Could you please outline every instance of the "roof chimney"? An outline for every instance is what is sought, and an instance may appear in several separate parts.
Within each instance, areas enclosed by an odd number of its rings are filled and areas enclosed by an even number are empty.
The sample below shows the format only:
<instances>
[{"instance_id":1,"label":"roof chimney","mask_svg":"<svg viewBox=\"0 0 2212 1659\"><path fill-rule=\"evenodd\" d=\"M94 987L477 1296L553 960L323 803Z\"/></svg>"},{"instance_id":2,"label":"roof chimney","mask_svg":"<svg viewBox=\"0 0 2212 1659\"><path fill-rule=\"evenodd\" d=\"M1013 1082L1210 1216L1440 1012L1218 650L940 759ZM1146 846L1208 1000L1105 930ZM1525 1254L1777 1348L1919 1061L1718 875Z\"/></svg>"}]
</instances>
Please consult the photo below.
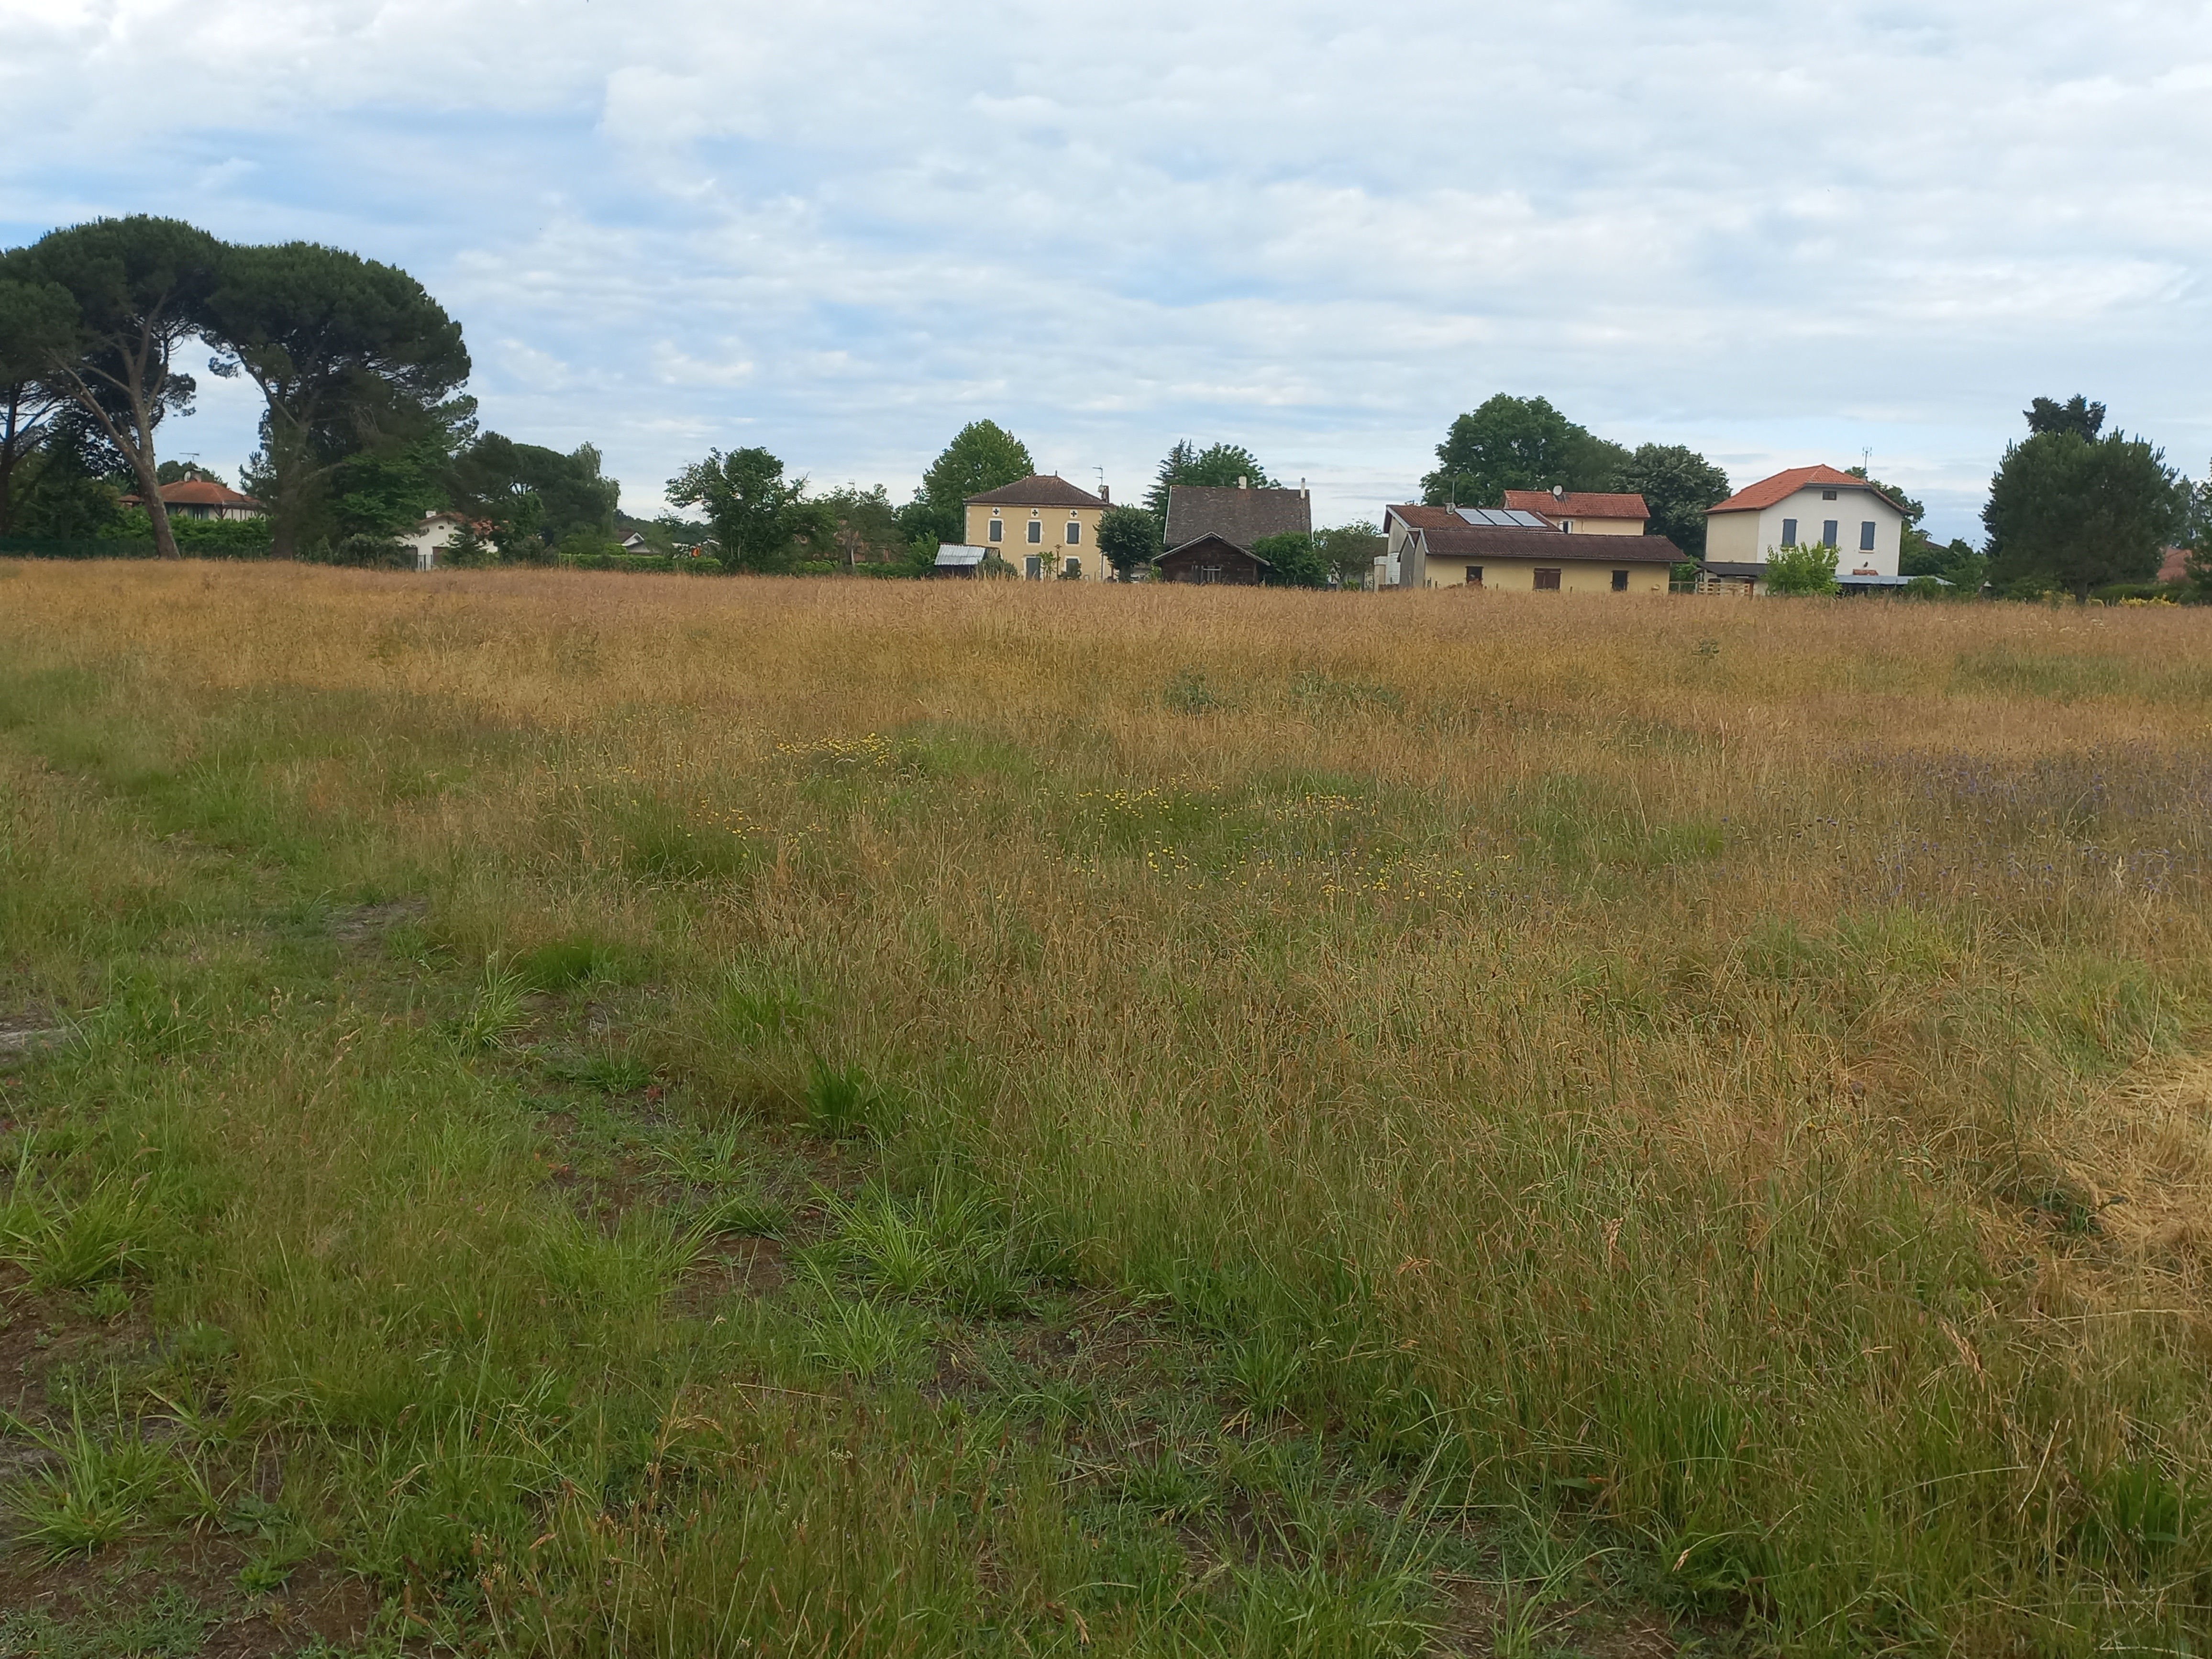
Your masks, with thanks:
<instances>
[{"instance_id":1,"label":"roof chimney","mask_svg":"<svg viewBox=\"0 0 2212 1659\"><path fill-rule=\"evenodd\" d=\"M1099 497L1102 501L1110 504L1110 493L1108 485L1102 482L1099 487Z\"/></svg>"},{"instance_id":2,"label":"roof chimney","mask_svg":"<svg viewBox=\"0 0 2212 1659\"><path fill-rule=\"evenodd\" d=\"M1249 476L1240 475L1237 483L1237 486L1240 490L1249 489Z\"/></svg>"}]
</instances>

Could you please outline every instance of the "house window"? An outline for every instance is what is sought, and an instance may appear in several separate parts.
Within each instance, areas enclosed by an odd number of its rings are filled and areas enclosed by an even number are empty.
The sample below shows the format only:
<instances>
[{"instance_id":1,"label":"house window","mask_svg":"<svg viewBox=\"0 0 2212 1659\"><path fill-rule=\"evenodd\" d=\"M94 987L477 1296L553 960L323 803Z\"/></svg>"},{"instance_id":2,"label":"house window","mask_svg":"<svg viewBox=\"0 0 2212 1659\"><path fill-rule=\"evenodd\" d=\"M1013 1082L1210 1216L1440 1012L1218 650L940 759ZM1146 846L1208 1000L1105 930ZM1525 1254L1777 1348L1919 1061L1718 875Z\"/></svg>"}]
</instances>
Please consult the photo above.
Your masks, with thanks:
<instances>
[{"instance_id":1,"label":"house window","mask_svg":"<svg viewBox=\"0 0 2212 1659\"><path fill-rule=\"evenodd\" d=\"M1824 521L1821 542L1821 545L1831 548L1838 546L1838 522L1834 520Z\"/></svg>"},{"instance_id":2,"label":"house window","mask_svg":"<svg viewBox=\"0 0 2212 1659\"><path fill-rule=\"evenodd\" d=\"M1199 583L1202 585L1211 585L1218 583L1221 576L1221 567L1218 565L1200 565L1197 571Z\"/></svg>"},{"instance_id":3,"label":"house window","mask_svg":"<svg viewBox=\"0 0 2212 1659\"><path fill-rule=\"evenodd\" d=\"M1080 579L1082 573L1080 558L1071 556L1065 560L1062 569L1062 574L1065 578L1073 580Z\"/></svg>"},{"instance_id":4,"label":"house window","mask_svg":"<svg viewBox=\"0 0 2212 1659\"><path fill-rule=\"evenodd\" d=\"M1041 556L1032 555L1025 556L1024 565L1026 579L1033 580L1041 580L1042 575L1042 561Z\"/></svg>"},{"instance_id":5,"label":"house window","mask_svg":"<svg viewBox=\"0 0 2212 1659\"><path fill-rule=\"evenodd\" d=\"M1822 501L1833 501L1838 500L1838 492L1834 489L1826 489L1822 492Z\"/></svg>"},{"instance_id":6,"label":"house window","mask_svg":"<svg viewBox=\"0 0 2212 1659\"><path fill-rule=\"evenodd\" d=\"M1875 544L1876 525L1875 521L1863 521L1861 526L1859 546L1861 551L1872 551Z\"/></svg>"},{"instance_id":7,"label":"house window","mask_svg":"<svg viewBox=\"0 0 2212 1659\"><path fill-rule=\"evenodd\" d=\"M1562 533L1571 533L1574 526L1571 520L1564 520L1561 524Z\"/></svg>"},{"instance_id":8,"label":"house window","mask_svg":"<svg viewBox=\"0 0 2212 1659\"><path fill-rule=\"evenodd\" d=\"M1041 521L1034 519L1027 524L1027 541L1032 544L1041 544L1042 538L1042 528Z\"/></svg>"},{"instance_id":9,"label":"house window","mask_svg":"<svg viewBox=\"0 0 2212 1659\"><path fill-rule=\"evenodd\" d=\"M1480 586L1483 585L1483 567L1468 566L1466 570L1465 580L1466 585Z\"/></svg>"},{"instance_id":10,"label":"house window","mask_svg":"<svg viewBox=\"0 0 2212 1659\"><path fill-rule=\"evenodd\" d=\"M998 544L1003 541L1004 521L995 518L988 522L988 541L993 544Z\"/></svg>"},{"instance_id":11,"label":"house window","mask_svg":"<svg viewBox=\"0 0 2212 1659\"><path fill-rule=\"evenodd\" d=\"M1082 527L1080 520L1072 520L1067 523L1065 540L1067 546L1080 545Z\"/></svg>"},{"instance_id":12,"label":"house window","mask_svg":"<svg viewBox=\"0 0 2212 1659\"><path fill-rule=\"evenodd\" d=\"M1624 569L1615 569L1611 574L1611 591L1618 592L1628 591L1630 571Z\"/></svg>"},{"instance_id":13,"label":"house window","mask_svg":"<svg viewBox=\"0 0 2212 1659\"><path fill-rule=\"evenodd\" d=\"M1562 571L1558 568L1540 568L1534 570L1534 586L1536 591L1560 591Z\"/></svg>"},{"instance_id":14,"label":"house window","mask_svg":"<svg viewBox=\"0 0 2212 1659\"><path fill-rule=\"evenodd\" d=\"M1797 544L1797 520L1793 518L1785 518L1782 522L1782 545L1793 546Z\"/></svg>"}]
</instances>

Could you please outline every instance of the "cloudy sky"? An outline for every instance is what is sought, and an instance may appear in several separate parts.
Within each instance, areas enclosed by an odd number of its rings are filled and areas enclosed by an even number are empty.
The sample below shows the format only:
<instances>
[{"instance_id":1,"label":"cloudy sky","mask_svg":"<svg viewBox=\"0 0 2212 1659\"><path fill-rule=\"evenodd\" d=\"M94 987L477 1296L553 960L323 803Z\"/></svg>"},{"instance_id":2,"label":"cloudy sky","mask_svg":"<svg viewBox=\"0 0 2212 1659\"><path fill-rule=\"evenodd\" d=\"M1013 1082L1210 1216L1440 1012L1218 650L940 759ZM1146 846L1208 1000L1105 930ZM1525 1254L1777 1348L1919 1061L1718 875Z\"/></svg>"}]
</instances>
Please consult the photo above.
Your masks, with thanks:
<instances>
[{"instance_id":1,"label":"cloudy sky","mask_svg":"<svg viewBox=\"0 0 2212 1659\"><path fill-rule=\"evenodd\" d=\"M634 512L657 509L662 480L711 447L763 443L819 482L884 483L903 501L928 459L966 420L988 415L1024 436L1042 468L1134 494L1176 437L1245 442L1279 475L1311 479L1325 522L1407 497L1450 418L1496 391L1541 394L1604 436L1692 444L1744 483L1785 465L1859 462L1926 499L1939 537L1974 532L1984 483L2030 397L2085 391L2200 477L2212 453L2212 2L1825 4L1308 0L0 0L0 242L103 213L170 212L235 240L319 239L405 266L464 322L486 424L541 444L598 443ZM201 410L169 443L228 470L251 448L253 411L239 389L204 379Z\"/></svg>"}]
</instances>

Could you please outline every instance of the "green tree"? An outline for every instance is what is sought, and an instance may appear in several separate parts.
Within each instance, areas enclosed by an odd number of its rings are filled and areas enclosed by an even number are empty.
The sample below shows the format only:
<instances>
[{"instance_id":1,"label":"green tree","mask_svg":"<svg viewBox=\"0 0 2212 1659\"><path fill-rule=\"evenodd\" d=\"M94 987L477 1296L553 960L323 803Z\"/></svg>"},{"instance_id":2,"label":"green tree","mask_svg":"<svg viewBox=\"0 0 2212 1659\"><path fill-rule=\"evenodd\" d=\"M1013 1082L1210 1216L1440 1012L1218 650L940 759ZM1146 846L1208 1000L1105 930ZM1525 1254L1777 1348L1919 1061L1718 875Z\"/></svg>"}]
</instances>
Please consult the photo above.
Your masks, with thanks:
<instances>
[{"instance_id":1,"label":"green tree","mask_svg":"<svg viewBox=\"0 0 2212 1659\"><path fill-rule=\"evenodd\" d=\"M1375 562L1384 554L1388 542L1370 524L1357 523L1325 529L1315 534L1316 547L1322 561L1340 587L1363 588L1374 574Z\"/></svg>"},{"instance_id":2,"label":"green tree","mask_svg":"<svg viewBox=\"0 0 2212 1659\"><path fill-rule=\"evenodd\" d=\"M1139 507L1121 504L1109 507L1102 515L1096 538L1100 552L1124 581L1129 580L1133 572L1158 556L1161 550L1161 521L1150 512Z\"/></svg>"},{"instance_id":3,"label":"green tree","mask_svg":"<svg viewBox=\"0 0 2212 1659\"><path fill-rule=\"evenodd\" d=\"M69 540L120 538L122 532L120 497L123 493L109 475L112 456L84 420L70 418L66 411L52 423L42 443L25 458L16 477L12 533L42 538Z\"/></svg>"},{"instance_id":4,"label":"green tree","mask_svg":"<svg viewBox=\"0 0 2212 1659\"><path fill-rule=\"evenodd\" d=\"M137 216L100 220L51 232L28 250L27 270L32 279L64 291L73 314L65 338L46 347L44 380L80 409L129 465L148 510L157 553L166 559L179 556L156 479L155 428L166 416L188 410L196 385L173 368L176 353L201 330L222 248L211 235L179 220Z\"/></svg>"},{"instance_id":5,"label":"green tree","mask_svg":"<svg viewBox=\"0 0 2212 1659\"><path fill-rule=\"evenodd\" d=\"M2008 447L1992 480L1984 513L1991 579L1999 583L2045 582L2069 590L2083 603L2092 588L2117 581L2148 580L2159 568L2163 547L2188 521L2188 486L2148 442L2117 430L2095 440L2068 427L2041 432Z\"/></svg>"},{"instance_id":6,"label":"green tree","mask_svg":"<svg viewBox=\"0 0 2212 1659\"><path fill-rule=\"evenodd\" d=\"M817 499L835 517L834 543L839 560L848 568L893 562L908 551L897 510L883 485L863 489L854 483L823 492Z\"/></svg>"},{"instance_id":7,"label":"green tree","mask_svg":"<svg viewBox=\"0 0 2212 1659\"><path fill-rule=\"evenodd\" d=\"M724 568L732 572L787 573L804 554L821 557L834 547L836 523L834 513L823 503L806 500L805 478L785 480L783 462L764 448L750 447L724 453L715 451L670 481L666 497L676 507L698 506L713 528Z\"/></svg>"},{"instance_id":8,"label":"green tree","mask_svg":"<svg viewBox=\"0 0 2212 1659\"><path fill-rule=\"evenodd\" d=\"M965 501L969 496L998 489L1034 475L1036 470L1030 453L1019 439L989 420L977 420L963 428L924 473L914 500L901 514L901 530L909 543L923 545L933 560L938 544L961 544L965 538Z\"/></svg>"},{"instance_id":9,"label":"green tree","mask_svg":"<svg viewBox=\"0 0 2212 1659\"><path fill-rule=\"evenodd\" d=\"M1647 533L1666 536L1691 561L1705 556L1707 526L1706 509L1728 497L1730 492L1727 474L1698 453L1683 446L1648 443L1639 446L1607 482L1610 491L1642 495L1648 510Z\"/></svg>"},{"instance_id":10,"label":"green tree","mask_svg":"<svg viewBox=\"0 0 2212 1659\"><path fill-rule=\"evenodd\" d=\"M68 348L75 310L67 291L32 276L27 249L0 253L0 537L13 533L14 489L18 469L49 438L60 411L70 405L65 394L45 379L55 354Z\"/></svg>"},{"instance_id":11,"label":"green tree","mask_svg":"<svg viewBox=\"0 0 2212 1659\"><path fill-rule=\"evenodd\" d=\"M1597 437L1565 416L1543 397L1520 398L1500 392L1454 422L1437 451L1438 467L1421 480L1427 503L1497 506L1507 489L1549 489L1556 485L1576 490L1603 490L1634 458L1621 446Z\"/></svg>"},{"instance_id":12,"label":"green tree","mask_svg":"<svg viewBox=\"0 0 2212 1659\"><path fill-rule=\"evenodd\" d=\"M2039 397L2033 399L2030 410L2022 412L2032 435L2069 433L2092 441L2100 436L2107 411L2105 404L2089 402L2083 394L2076 394L2063 404L2051 398Z\"/></svg>"},{"instance_id":13,"label":"green tree","mask_svg":"<svg viewBox=\"0 0 2212 1659\"><path fill-rule=\"evenodd\" d=\"M1158 468L1154 483L1144 499L1144 507L1164 527L1170 487L1176 485L1226 488L1243 483L1253 489L1282 487L1262 467L1254 454L1242 446L1217 442L1202 450L1186 439L1175 444Z\"/></svg>"},{"instance_id":14,"label":"green tree","mask_svg":"<svg viewBox=\"0 0 2212 1659\"><path fill-rule=\"evenodd\" d=\"M217 349L212 372L252 380L264 397L261 453L254 463L261 497L270 508L275 555L291 557L320 506L332 474L356 454L398 452L437 425L440 409L467 379L471 367L459 325L405 271L316 243L224 249L206 310L208 338Z\"/></svg>"},{"instance_id":15,"label":"green tree","mask_svg":"<svg viewBox=\"0 0 2212 1659\"><path fill-rule=\"evenodd\" d=\"M1901 556L1899 574L1911 578L1940 578L1955 590L1978 593L1987 580L1987 560L1964 538L1954 538L1947 544L1936 544L1923 534L1917 546L1908 544Z\"/></svg>"},{"instance_id":16,"label":"green tree","mask_svg":"<svg viewBox=\"0 0 2212 1659\"><path fill-rule=\"evenodd\" d=\"M1832 594L1838 591L1836 578L1838 550L1832 546L1790 544L1774 550L1765 561L1764 583L1769 594L1796 596Z\"/></svg>"},{"instance_id":17,"label":"green tree","mask_svg":"<svg viewBox=\"0 0 2212 1659\"><path fill-rule=\"evenodd\" d=\"M516 442L498 433L483 433L462 447L454 455L447 477L447 496L453 509L491 526L489 535L504 559L515 562L549 563L557 544L580 542L598 545L611 541L620 483L602 475L599 452L587 442L568 454L544 447Z\"/></svg>"},{"instance_id":18,"label":"green tree","mask_svg":"<svg viewBox=\"0 0 2212 1659\"><path fill-rule=\"evenodd\" d=\"M1319 588L1328 587L1332 572L1313 535L1307 532L1287 532L1256 539L1251 550L1255 556L1267 562L1268 568L1262 575L1267 586Z\"/></svg>"}]
</instances>

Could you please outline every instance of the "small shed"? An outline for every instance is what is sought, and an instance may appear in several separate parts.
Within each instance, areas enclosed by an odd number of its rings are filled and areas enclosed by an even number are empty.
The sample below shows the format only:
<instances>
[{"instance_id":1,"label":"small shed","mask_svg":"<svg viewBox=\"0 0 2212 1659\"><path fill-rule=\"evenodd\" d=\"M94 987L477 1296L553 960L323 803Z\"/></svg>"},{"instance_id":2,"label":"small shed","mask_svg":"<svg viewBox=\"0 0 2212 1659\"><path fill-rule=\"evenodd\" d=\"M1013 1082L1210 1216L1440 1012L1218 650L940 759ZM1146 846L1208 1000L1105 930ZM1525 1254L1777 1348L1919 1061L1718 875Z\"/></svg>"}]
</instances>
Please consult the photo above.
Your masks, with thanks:
<instances>
[{"instance_id":1,"label":"small shed","mask_svg":"<svg viewBox=\"0 0 2212 1659\"><path fill-rule=\"evenodd\" d=\"M1186 542L1163 554L1154 562L1160 580L1201 585L1260 586L1272 567L1270 562L1218 533L1206 533Z\"/></svg>"},{"instance_id":2,"label":"small shed","mask_svg":"<svg viewBox=\"0 0 2212 1659\"><path fill-rule=\"evenodd\" d=\"M940 544L931 574L938 578L974 578L991 550L987 547L966 544Z\"/></svg>"}]
</instances>

